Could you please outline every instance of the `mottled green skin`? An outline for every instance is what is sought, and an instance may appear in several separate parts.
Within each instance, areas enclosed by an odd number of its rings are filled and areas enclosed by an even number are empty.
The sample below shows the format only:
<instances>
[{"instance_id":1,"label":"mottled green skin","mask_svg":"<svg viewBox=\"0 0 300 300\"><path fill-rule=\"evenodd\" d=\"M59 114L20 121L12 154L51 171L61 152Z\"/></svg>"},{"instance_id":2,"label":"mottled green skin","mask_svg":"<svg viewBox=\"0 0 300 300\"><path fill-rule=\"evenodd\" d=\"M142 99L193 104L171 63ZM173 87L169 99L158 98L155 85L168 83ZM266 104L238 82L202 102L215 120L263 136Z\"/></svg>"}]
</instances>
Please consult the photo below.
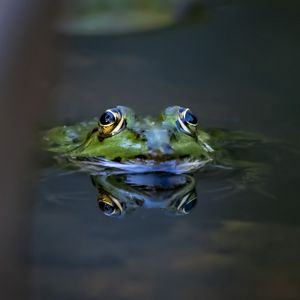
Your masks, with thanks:
<instances>
[{"instance_id":1,"label":"mottled green skin","mask_svg":"<svg viewBox=\"0 0 300 300\"><path fill-rule=\"evenodd\" d=\"M104 138L99 137L98 124L98 118L70 126L57 127L48 131L43 138L44 148L55 153L59 162L63 162L65 168L74 167L91 174L133 173L164 172L178 174L194 172L207 165L224 169L237 169L242 171L239 181L239 187L253 183L256 189L261 189L262 184L268 176L270 166L255 160L249 161L243 158L247 148L255 149L257 145L269 142L261 135L249 132L212 129L204 131L198 124L192 134L188 134L180 129L177 122L179 106L168 107L155 119L148 117L144 118L136 115L129 107L117 106L126 120L126 125L118 134Z\"/></svg>"},{"instance_id":2,"label":"mottled green skin","mask_svg":"<svg viewBox=\"0 0 300 300\"><path fill-rule=\"evenodd\" d=\"M71 126L56 127L48 131L44 138L46 148L50 151L56 152L68 157L77 158L100 157L112 161L116 160L121 161L133 160L137 158L141 159L160 161L187 158L191 160L212 160L214 156L214 151L208 145L210 139L209 135L197 126L195 133L191 135L185 133L178 129L176 123L179 107L177 106L167 108L157 119L138 117L131 109L122 106L118 106L122 113L126 121L126 125L124 129L116 135L109 137L103 139L99 138L97 119Z\"/></svg>"}]
</instances>

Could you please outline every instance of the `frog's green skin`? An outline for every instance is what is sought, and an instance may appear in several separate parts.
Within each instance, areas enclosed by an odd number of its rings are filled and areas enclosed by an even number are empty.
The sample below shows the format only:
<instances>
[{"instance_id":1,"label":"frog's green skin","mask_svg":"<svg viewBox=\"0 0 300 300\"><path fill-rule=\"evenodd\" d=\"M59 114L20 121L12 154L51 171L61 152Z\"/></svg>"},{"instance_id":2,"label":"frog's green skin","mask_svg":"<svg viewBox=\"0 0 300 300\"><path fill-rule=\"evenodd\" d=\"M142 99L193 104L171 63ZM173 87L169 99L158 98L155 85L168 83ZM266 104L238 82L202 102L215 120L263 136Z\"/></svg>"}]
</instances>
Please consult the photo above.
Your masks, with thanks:
<instances>
[{"instance_id":1,"label":"frog's green skin","mask_svg":"<svg viewBox=\"0 0 300 300\"><path fill-rule=\"evenodd\" d=\"M91 179L98 192L98 201L100 210L107 216L121 217L134 211L141 208L150 209L160 209L170 215L186 215L190 213L195 206L197 199L195 187L195 180L193 176L184 174L178 175L163 173L155 174L150 173L146 174L130 174L102 176L91 176Z\"/></svg>"},{"instance_id":2,"label":"frog's green skin","mask_svg":"<svg viewBox=\"0 0 300 300\"><path fill-rule=\"evenodd\" d=\"M249 170L257 168L256 164L233 161L226 151L226 147L239 146L249 146L253 142L258 140L257 135L237 131L229 132L218 130L212 130L208 133L199 126L186 126L192 129L188 132L180 128L178 121L179 113L182 108L178 106L168 107L155 119L148 117L144 118L136 115L132 109L122 106L116 107L121 113L125 121L123 128L117 134L102 138L99 134L97 118L71 126L56 127L48 131L43 139L46 149L57 153L59 157L63 158L82 169L94 174L99 174L104 170L139 173L160 171L174 173L186 173L194 171L208 164L230 167L235 166L246 166Z\"/></svg>"}]
</instances>

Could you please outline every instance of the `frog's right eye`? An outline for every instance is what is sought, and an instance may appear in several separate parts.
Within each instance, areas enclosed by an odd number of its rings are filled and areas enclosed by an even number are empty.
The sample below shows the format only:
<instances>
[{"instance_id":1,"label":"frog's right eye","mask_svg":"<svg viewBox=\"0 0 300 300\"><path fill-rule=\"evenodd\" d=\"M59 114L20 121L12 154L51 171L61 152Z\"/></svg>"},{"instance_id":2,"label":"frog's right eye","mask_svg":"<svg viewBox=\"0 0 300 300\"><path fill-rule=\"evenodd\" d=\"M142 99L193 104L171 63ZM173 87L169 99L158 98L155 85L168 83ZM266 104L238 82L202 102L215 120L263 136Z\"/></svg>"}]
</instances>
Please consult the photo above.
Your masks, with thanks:
<instances>
[{"instance_id":1,"label":"frog's right eye","mask_svg":"<svg viewBox=\"0 0 300 300\"><path fill-rule=\"evenodd\" d=\"M123 208L119 200L106 193L100 193L98 198L98 202L100 210L107 216L120 216L123 212Z\"/></svg>"},{"instance_id":2,"label":"frog's right eye","mask_svg":"<svg viewBox=\"0 0 300 300\"><path fill-rule=\"evenodd\" d=\"M119 109L115 108L113 109L109 109L107 110L100 116L99 121L99 133L100 137L107 137L112 136L118 133L123 129L125 124L125 120L124 117Z\"/></svg>"},{"instance_id":3,"label":"frog's right eye","mask_svg":"<svg viewBox=\"0 0 300 300\"><path fill-rule=\"evenodd\" d=\"M192 114L192 112L187 108L180 108L178 112L178 115L176 123L178 129L185 133L189 135L193 135L195 131L198 124L198 122L196 116Z\"/></svg>"}]
</instances>

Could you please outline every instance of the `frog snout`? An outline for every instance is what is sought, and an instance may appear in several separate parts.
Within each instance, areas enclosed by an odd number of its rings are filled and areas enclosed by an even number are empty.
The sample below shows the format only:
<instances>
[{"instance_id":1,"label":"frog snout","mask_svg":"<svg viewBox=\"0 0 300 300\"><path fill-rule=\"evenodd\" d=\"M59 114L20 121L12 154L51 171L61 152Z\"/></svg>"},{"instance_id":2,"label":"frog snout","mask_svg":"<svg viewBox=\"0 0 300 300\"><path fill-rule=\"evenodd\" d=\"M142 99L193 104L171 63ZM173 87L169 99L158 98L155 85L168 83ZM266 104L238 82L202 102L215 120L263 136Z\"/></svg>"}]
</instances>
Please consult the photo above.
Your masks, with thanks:
<instances>
[{"instance_id":1,"label":"frog snout","mask_svg":"<svg viewBox=\"0 0 300 300\"><path fill-rule=\"evenodd\" d=\"M170 155L174 152L170 144L170 138L168 130L162 129L150 129L144 132L147 139L147 143L150 155L155 156L153 157L165 155Z\"/></svg>"},{"instance_id":2,"label":"frog snout","mask_svg":"<svg viewBox=\"0 0 300 300\"><path fill-rule=\"evenodd\" d=\"M149 148L149 151L150 155L154 157L169 156L173 153L173 150L170 145L164 145L158 148Z\"/></svg>"}]
</instances>

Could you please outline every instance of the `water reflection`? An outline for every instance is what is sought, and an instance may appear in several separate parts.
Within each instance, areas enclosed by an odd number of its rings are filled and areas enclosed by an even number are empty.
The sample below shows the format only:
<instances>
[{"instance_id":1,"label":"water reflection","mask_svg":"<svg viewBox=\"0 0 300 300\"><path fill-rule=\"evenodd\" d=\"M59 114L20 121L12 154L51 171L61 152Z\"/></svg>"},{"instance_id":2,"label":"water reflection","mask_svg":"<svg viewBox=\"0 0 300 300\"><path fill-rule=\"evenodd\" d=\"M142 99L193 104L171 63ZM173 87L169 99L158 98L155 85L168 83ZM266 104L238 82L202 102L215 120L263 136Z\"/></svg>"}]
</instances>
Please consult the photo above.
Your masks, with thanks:
<instances>
[{"instance_id":1,"label":"water reflection","mask_svg":"<svg viewBox=\"0 0 300 300\"><path fill-rule=\"evenodd\" d=\"M96 188L98 192L98 202L100 210L107 216L121 217L127 214L131 213L139 208L154 209L160 209L169 215L186 215L190 213L196 205L197 197L195 186L195 178L190 175L174 175L163 173L155 173L150 174L129 174L102 176L91 176L92 183Z\"/></svg>"}]
</instances>

